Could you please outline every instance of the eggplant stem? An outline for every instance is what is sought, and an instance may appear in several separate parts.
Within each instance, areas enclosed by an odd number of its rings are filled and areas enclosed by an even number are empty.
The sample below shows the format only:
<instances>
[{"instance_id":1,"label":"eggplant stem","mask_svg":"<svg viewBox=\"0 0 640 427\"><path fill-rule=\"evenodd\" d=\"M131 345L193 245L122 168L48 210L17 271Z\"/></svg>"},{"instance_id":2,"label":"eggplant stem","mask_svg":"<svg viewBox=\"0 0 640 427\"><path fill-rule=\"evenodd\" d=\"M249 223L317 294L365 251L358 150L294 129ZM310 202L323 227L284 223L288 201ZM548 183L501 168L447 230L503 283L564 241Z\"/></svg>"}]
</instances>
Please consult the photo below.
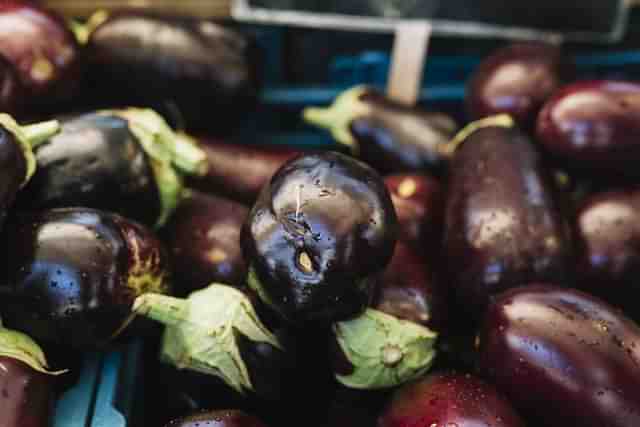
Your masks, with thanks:
<instances>
[{"instance_id":1,"label":"eggplant stem","mask_svg":"<svg viewBox=\"0 0 640 427\"><path fill-rule=\"evenodd\" d=\"M173 155L173 163L178 170L183 173L189 175L203 176L207 173L208 169L207 157L205 152L199 148L195 139L182 132L177 133L173 144L169 145Z\"/></svg>"},{"instance_id":2,"label":"eggplant stem","mask_svg":"<svg viewBox=\"0 0 640 427\"><path fill-rule=\"evenodd\" d=\"M165 325L170 326L177 326L183 323L187 317L189 305L188 300L168 296L160 294L148 293L136 298L133 307L134 314L145 316Z\"/></svg>"},{"instance_id":3,"label":"eggplant stem","mask_svg":"<svg viewBox=\"0 0 640 427\"><path fill-rule=\"evenodd\" d=\"M511 128L515 126L515 122L511 116L507 114L499 114L475 121L467 125L461 130L448 142L438 146L438 151L443 155L450 158L458 148L470 135L479 130L488 127L498 127Z\"/></svg>"},{"instance_id":4,"label":"eggplant stem","mask_svg":"<svg viewBox=\"0 0 640 427\"><path fill-rule=\"evenodd\" d=\"M60 131L60 123L56 120L50 120L52 121L47 121L30 125L22 126L22 131L31 148L35 148L48 140Z\"/></svg>"},{"instance_id":5,"label":"eggplant stem","mask_svg":"<svg viewBox=\"0 0 640 427\"><path fill-rule=\"evenodd\" d=\"M91 35L97 27L107 20L109 16L109 12L105 10L98 10L90 16L86 22L82 23L75 19L68 20L68 26L74 35L77 41L81 45L86 45L88 42Z\"/></svg>"}]
</instances>

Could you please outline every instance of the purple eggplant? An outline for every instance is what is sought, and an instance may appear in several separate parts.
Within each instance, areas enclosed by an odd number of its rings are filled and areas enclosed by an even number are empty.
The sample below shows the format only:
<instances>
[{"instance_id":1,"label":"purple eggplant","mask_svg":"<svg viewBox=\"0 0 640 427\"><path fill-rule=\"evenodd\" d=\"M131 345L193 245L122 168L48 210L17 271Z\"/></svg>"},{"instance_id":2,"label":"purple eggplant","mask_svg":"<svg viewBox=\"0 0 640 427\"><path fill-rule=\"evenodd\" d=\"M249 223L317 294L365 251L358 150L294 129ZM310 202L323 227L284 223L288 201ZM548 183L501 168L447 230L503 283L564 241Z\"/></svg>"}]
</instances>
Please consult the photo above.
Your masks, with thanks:
<instances>
[{"instance_id":1,"label":"purple eggplant","mask_svg":"<svg viewBox=\"0 0 640 427\"><path fill-rule=\"evenodd\" d=\"M640 425L640 328L619 311L598 298L576 290L545 285L529 285L507 291L496 298L488 310L478 337L479 370L498 387L533 425L579 425L585 427L626 427Z\"/></svg>"},{"instance_id":2,"label":"purple eggplant","mask_svg":"<svg viewBox=\"0 0 640 427\"><path fill-rule=\"evenodd\" d=\"M498 392L493 386L472 375L452 372L442 372L432 374L416 382L407 385L396 391L388 405L378 420L377 427L451 427L455 426L464 427L524 427L525 423L515 411L505 397Z\"/></svg>"},{"instance_id":3,"label":"purple eggplant","mask_svg":"<svg viewBox=\"0 0 640 427\"><path fill-rule=\"evenodd\" d=\"M252 416L237 410L223 410L219 411L204 412L196 414L168 423L165 427L252 427L267 427L260 420Z\"/></svg>"}]
</instances>

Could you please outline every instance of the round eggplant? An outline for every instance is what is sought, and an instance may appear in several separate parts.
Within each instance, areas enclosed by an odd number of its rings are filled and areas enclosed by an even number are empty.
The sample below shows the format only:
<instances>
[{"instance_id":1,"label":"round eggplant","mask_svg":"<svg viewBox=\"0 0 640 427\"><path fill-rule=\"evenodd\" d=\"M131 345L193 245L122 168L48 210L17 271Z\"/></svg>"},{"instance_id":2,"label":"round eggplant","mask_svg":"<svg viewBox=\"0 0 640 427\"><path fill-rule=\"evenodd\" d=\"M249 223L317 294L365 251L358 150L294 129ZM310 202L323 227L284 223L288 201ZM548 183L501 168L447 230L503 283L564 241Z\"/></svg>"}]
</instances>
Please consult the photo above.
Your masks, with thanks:
<instances>
[{"instance_id":1,"label":"round eggplant","mask_svg":"<svg viewBox=\"0 0 640 427\"><path fill-rule=\"evenodd\" d=\"M308 323L327 324L362 313L371 299L375 282L374 276L383 270L391 258L397 235L397 220L389 194L381 177L372 169L363 163L340 153L324 152L300 156L286 163L265 187L250 213L241 233L241 243L246 260L251 260L248 282L266 304L272 307L285 319L298 326Z\"/></svg>"},{"instance_id":2,"label":"round eggplant","mask_svg":"<svg viewBox=\"0 0 640 427\"><path fill-rule=\"evenodd\" d=\"M568 237L568 226L563 219L556 201L551 178L544 168L541 157L528 137L513 126L508 116L497 116L474 123L461 133L451 166L445 216L444 256L447 260L447 268L458 304L472 317L476 318L481 314L492 295L520 284L538 280L563 281L566 277L570 260L570 243Z\"/></svg>"},{"instance_id":3,"label":"round eggplant","mask_svg":"<svg viewBox=\"0 0 640 427\"><path fill-rule=\"evenodd\" d=\"M252 416L237 410L224 410L222 411L204 412L181 419L172 421L165 426L167 427L253 427L267 427L260 420Z\"/></svg>"},{"instance_id":4,"label":"round eggplant","mask_svg":"<svg viewBox=\"0 0 640 427\"><path fill-rule=\"evenodd\" d=\"M453 119L444 114L423 111L396 103L369 87L359 86L347 91L340 95L328 109L308 108L304 110L304 118L309 123L329 130L337 142L351 148L352 152L383 174L404 172L427 171L440 174L445 170L451 153L441 149L457 131L457 125Z\"/></svg>"},{"instance_id":5,"label":"round eggplant","mask_svg":"<svg viewBox=\"0 0 640 427\"><path fill-rule=\"evenodd\" d=\"M637 180L640 175L637 169L637 161L640 157L640 84L618 81L590 81L576 83L565 87L556 93L547 103L539 115L537 123L537 139L551 156L565 168L592 177L596 174L602 179L615 180L625 177Z\"/></svg>"},{"instance_id":6,"label":"round eggplant","mask_svg":"<svg viewBox=\"0 0 640 427\"><path fill-rule=\"evenodd\" d=\"M492 386L472 375L452 372L441 372L432 374L416 382L407 385L396 391L388 405L378 420L378 427L432 427L437 426L450 427L457 426L464 427L468 426L479 427L524 427L525 424L506 399Z\"/></svg>"},{"instance_id":7,"label":"round eggplant","mask_svg":"<svg viewBox=\"0 0 640 427\"><path fill-rule=\"evenodd\" d=\"M481 63L473 74L468 84L466 102L466 106L470 119L475 120L502 113L511 115L520 126L527 129L533 128L538 113L547 99L561 86L573 76L573 68L569 64L559 47L537 42L516 43L500 49L492 54Z\"/></svg>"},{"instance_id":8,"label":"round eggplant","mask_svg":"<svg viewBox=\"0 0 640 427\"><path fill-rule=\"evenodd\" d=\"M575 290L544 285L531 285L508 291L496 298L488 310L479 337L479 366L482 373L491 380L534 425L578 425L586 427L626 427L640 425L640 328L620 312L597 298Z\"/></svg>"},{"instance_id":9,"label":"round eggplant","mask_svg":"<svg viewBox=\"0 0 640 427\"><path fill-rule=\"evenodd\" d=\"M149 230L118 215L85 208L68 208L16 215L6 228L2 241L2 253L6 254L2 261L0 293L3 297L0 306L6 324L27 333L40 341L78 350L94 349L103 346L123 330L133 317L131 310L136 297L146 292L167 292L169 287L168 261L164 249Z\"/></svg>"}]
</instances>

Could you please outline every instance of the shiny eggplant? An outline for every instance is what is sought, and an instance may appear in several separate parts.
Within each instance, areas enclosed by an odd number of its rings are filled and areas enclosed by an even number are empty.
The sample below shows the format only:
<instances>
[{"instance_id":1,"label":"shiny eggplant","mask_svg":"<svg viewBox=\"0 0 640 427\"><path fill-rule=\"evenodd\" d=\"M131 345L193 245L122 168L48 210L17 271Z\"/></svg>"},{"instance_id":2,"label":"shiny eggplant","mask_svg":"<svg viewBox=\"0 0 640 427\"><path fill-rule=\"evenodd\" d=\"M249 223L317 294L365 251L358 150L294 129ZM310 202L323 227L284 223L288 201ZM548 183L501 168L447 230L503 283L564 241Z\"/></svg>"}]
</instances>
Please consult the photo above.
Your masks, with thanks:
<instances>
[{"instance_id":1,"label":"shiny eggplant","mask_svg":"<svg viewBox=\"0 0 640 427\"><path fill-rule=\"evenodd\" d=\"M206 154L208 167L206 174L200 177L194 176L187 181L189 185L207 193L218 194L243 203L253 204L264 186L284 163L302 153L294 149L264 146L251 146L224 142L207 138L200 138L201 148Z\"/></svg>"},{"instance_id":2,"label":"shiny eggplant","mask_svg":"<svg viewBox=\"0 0 640 427\"><path fill-rule=\"evenodd\" d=\"M627 318L618 310L595 297L576 290L545 285L530 285L507 291L496 298L488 310L478 339L480 371L498 387L533 425L579 425L585 427L626 427L640 425L640 327Z\"/></svg>"},{"instance_id":3,"label":"shiny eggplant","mask_svg":"<svg viewBox=\"0 0 640 427\"><path fill-rule=\"evenodd\" d=\"M167 102L175 106L188 129L205 129L211 132L226 131L254 106L260 86L259 63L259 51L254 43L245 36L231 29L207 20L162 16L133 11L109 14L100 10L89 21L88 34L84 34L89 75L92 81L99 81L101 85L92 85L98 92L95 96L111 103L155 107L159 104Z\"/></svg>"},{"instance_id":4,"label":"shiny eggplant","mask_svg":"<svg viewBox=\"0 0 640 427\"><path fill-rule=\"evenodd\" d=\"M392 201L399 221L399 240L409 243L415 248L430 253L439 252L441 248L441 241L444 222L444 210L445 194L439 182L433 178L425 175L411 174L398 174L385 177L385 183L391 195Z\"/></svg>"},{"instance_id":5,"label":"shiny eggplant","mask_svg":"<svg viewBox=\"0 0 640 427\"><path fill-rule=\"evenodd\" d=\"M0 308L6 324L26 333L42 342L76 350L86 350L102 347L123 330L132 318L132 306L136 297L146 292L169 292L168 258L160 243L148 229L119 215L85 208L66 208L15 215L7 225L2 241L2 253L6 254L1 261Z\"/></svg>"},{"instance_id":6,"label":"shiny eggplant","mask_svg":"<svg viewBox=\"0 0 640 427\"><path fill-rule=\"evenodd\" d=\"M637 161L640 157L640 85L631 82L615 81L588 81L575 83L559 90L546 104L539 115L536 128L537 139L551 156L565 168L602 180L619 180L622 176L636 181L640 174L637 168Z\"/></svg>"},{"instance_id":7,"label":"shiny eggplant","mask_svg":"<svg viewBox=\"0 0 640 427\"><path fill-rule=\"evenodd\" d=\"M29 126L21 126L10 116L6 114L0 114L0 230L1 230L8 211L13 204L18 193L28 182L36 171L36 161L33 152L34 147L41 143L59 131L60 126L57 121L45 122Z\"/></svg>"},{"instance_id":8,"label":"shiny eggplant","mask_svg":"<svg viewBox=\"0 0 640 427\"><path fill-rule=\"evenodd\" d=\"M67 27L63 19L54 13L39 6L35 3L11 0L3 2L0 6L0 55L9 62L22 90L18 93L25 94L24 99L3 98L3 101L10 101L0 105L2 111L16 113L26 110L40 110L44 107L52 107L73 97L78 87L80 72L80 54L78 45L73 34Z\"/></svg>"},{"instance_id":9,"label":"shiny eggplant","mask_svg":"<svg viewBox=\"0 0 640 427\"><path fill-rule=\"evenodd\" d=\"M249 211L245 206L227 199L190 190L182 200L174 214L162 231L162 238L171 254L175 273L181 280L176 284L175 295L184 296L196 290L201 289L214 282L240 287L246 284L247 269L240 246L240 231Z\"/></svg>"},{"instance_id":10,"label":"shiny eggplant","mask_svg":"<svg viewBox=\"0 0 640 427\"><path fill-rule=\"evenodd\" d=\"M164 427L242 427L267 427L264 423L257 418L238 410L223 410L219 411L204 412L196 414L177 420L172 421Z\"/></svg>"},{"instance_id":11,"label":"shiny eggplant","mask_svg":"<svg viewBox=\"0 0 640 427\"><path fill-rule=\"evenodd\" d=\"M624 308L631 317L640 319L640 308L637 304L640 294L640 287L637 280L640 275L640 187L632 187L627 189L615 190L596 194L588 198L579 206L575 215L574 230L577 242L576 246L578 283L581 288L601 297L609 302Z\"/></svg>"},{"instance_id":12,"label":"shiny eggplant","mask_svg":"<svg viewBox=\"0 0 640 427\"><path fill-rule=\"evenodd\" d=\"M477 319L493 295L505 289L535 280L563 281L568 274L571 259L567 225L561 215L550 177L544 168L541 157L530 139L513 125L512 119L503 115L484 119L470 125L452 142L458 144L451 166L445 216L444 256L447 260L447 268L457 302L464 312Z\"/></svg>"},{"instance_id":13,"label":"shiny eggplant","mask_svg":"<svg viewBox=\"0 0 640 427\"><path fill-rule=\"evenodd\" d=\"M511 115L520 127L529 129L534 127L537 115L545 102L557 89L572 78L573 69L559 47L537 42L528 42L524 43L515 43L498 50L485 59L474 72L468 84L466 100L466 106L469 117L474 120L502 113Z\"/></svg>"},{"instance_id":14,"label":"shiny eggplant","mask_svg":"<svg viewBox=\"0 0 640 427\"><path fill-rule=\"evenodd\" d=\"M407 385L397 391L378 420L377 427L451 427L455 426L464 427L468 426L479 427L524 427L525 423L515 411L505 397L491 385L472 375L453 372L440 372L429 375L418 381ZM531 389L524 389L523 395L531 393Z\"/></svg>"},{"instance_id":15,"label":"shiny eggplant","mask_svg":"<svg viewBox=\"0 0 640 427\"><path fill-rule=\"evenodd\" d=\"M384 174L405 172L428 171L441 174L445 169L451 154L446 148L446 143L456 133L457 125L453 119L444 114L423 111L396 103L369 87L359 86L342 93L328 109L308 108L304 111L304 117L307 122L329 130L338 143L348 146L354 154Z\"/></svg>"},{"instance_id":16,"label":"shiny eggplant","mask_svg":"<svg viewBox=\"0 0 640 427\"><path fill-rule=\"evenodd\" d=\"M34 149L39 169L19 197L15 206L25 210L59 208L72 206L92 208L116 212L148 225L163 224L177 206L183 186L183 175L203 173L206 168L204 154L185 136L174 133L159 115L151 110L131 109L124 110L100 111L62 119L62 132Z\"/></svg>"},{"instance_id":17,"label":"shiny eggplant","mask_svg":"<svg viewBox=\"0 0 640 427\"><path fill-rule=\"evenodd\" d=\"M374 291L374 276L384 270L392 255L397 233L396 215L388 192L381 177L372 169L360 161L336 152L322 152L303 155L285 163L264 188L250 213L241 233L241 244L245 258L250 263L249 286L256 291L263 301L291 323L300 326L308 323L327 324L354 316L364 311Z\"/></svg>"}]
</instances>

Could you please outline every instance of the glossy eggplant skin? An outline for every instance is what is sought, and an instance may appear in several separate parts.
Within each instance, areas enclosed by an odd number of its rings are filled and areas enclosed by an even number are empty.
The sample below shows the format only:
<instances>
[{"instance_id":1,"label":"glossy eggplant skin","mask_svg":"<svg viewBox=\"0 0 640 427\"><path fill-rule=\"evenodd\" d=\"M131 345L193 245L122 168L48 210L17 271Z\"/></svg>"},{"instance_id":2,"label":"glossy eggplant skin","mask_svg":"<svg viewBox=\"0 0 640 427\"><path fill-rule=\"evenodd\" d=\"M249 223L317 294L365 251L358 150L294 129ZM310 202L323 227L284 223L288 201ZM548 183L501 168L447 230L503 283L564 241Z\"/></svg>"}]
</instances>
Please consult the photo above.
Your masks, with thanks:
<instances>
[{"instance_id":1,"label":"glossy eggplant skin","mask_svg":"<svg viewBox=\"0 0 640 427\"><path fill-rule=\"evenodd\" d=\"M631 82L617 81L586 81L566 86L555 94L546 104L539 115L536 128L537 140L552 157L568 169L594 177L594 173L601 179L617 180L623 176L627 178L638 178L637 161L640 157L640 104L639 99L640 85Z\"/></svg>"},{"instance_id":2,"label":"glossy eggplant skin","mask_svg":"<svg viewBox=\"0 0 640 427\"><path fill-rule=\"evenodd\" d=\"M53 418L54 396L53 377L36 371L23 362L9 357L0 357L0 427L49 427Z\"/></svg>"},{"instance_id":3,"label":"glossy eggplant skin","mask_svg":"<svg viewBox=\"0 0 640 427\"><path fill-rule=\"evenodd\" d=\"M102 90L97 96L105 100L121 104L134 105L155 104L169 102L175 105L189 130L204 129L213 132L226 131L254 106L260 86L258 51L253 43L240 33L210 21L156 16L136 11L113 13L91 33L86 49L89 66L89 71L92 81L100 81Z\"/></svg>"},{"instance_id":4,"label":"glossy eggplant skin","mask_svg":"<svg viewBox=\"0 0 640 427\"><path fill-rule=\"evenodd\" d=\"M545 425L578 425L586 427L624 427L640 425L640 394L640 328L616 309L595 297L576 290L545 285L530 285L508 291L498 297L487 312L479 338L479 365L481 372L499 388L523 414L535 422L539 420Z\"/></svg>"},{"instance_id":5,"label":"glossy eggplant skin","mask_svg":"<svg viewBox=\"0 0 640 427\"><path fill-rule=\"evenodd\" d=\"M506 289L536 280L562 282L568 274L571 251L567 225L560 214L550 179L543 166L541 157L527 136L515 128L491 126L476 130L458 147L451 166L445 217L444 255L447 260L447 268L457 302L472 317L477 319L493 295Z\"/></svg>"},{"instance_id":6,"label":"glossy eggplant skin","mask_svg":"<svg viewBox=\"0 0 640 427\"><path fill-rule=\"evenodd\" d=\"M524 427L525 424L506 399L491 385L472 375L453 372L437 372L429 375L420 380L406 385L396 391L388 405L378 420L377 427L422 427L445 426L504 427Z\"/></svg>"},{"instance_id":7,"label":"glossy eggplant skin","mask_svg":"<svg viewBox=\"0 0 640 427\"><path fill-rule=\"evenodd\" d=\"M252 427L267 427L260 420L239 410L223 410L219 411L205 412L197 414L178 420L172 421L164 427Z\"/></svg>"},{"instance_id":8,"label":"glossy eggplant skin","mask_svg":"<svg viewBox=\"0 0 640 427\"><path fill-rule=\"evenodd\" d=\"M537 115L547 99L567 81L571 79L574 70L565 58L560 48L552 45L536 42L514 43L498 50L482 61L471 77L467 87L466 108L470 119L475 120L494 115L504 113L511 115L522 128L529 129L534 128Z\"/></svg>"},{"instance_id":9,"label":"glossy eggplant skin","mask_svg":"<svg viewBox=\"0 0 640 427\"><path fill-rule=\"evenodd\" d=\"M208 166L207 174L202 177L190 177L187 182L195 188L207 193L218 194L240 202L252 205L256 200L263 187L284 163L301 154L301 152L290 148L286 148L263 146L251 146L231 143L209 138L199 138L200 146L206 154Z\"/></svg>"},{"instance_id":10,"label":"glossy eggplant skin","mask_svg":"<svg viewBox=\"0 0 640 427\"><path fill-rule=\"evenodd\" d=\"M179 296L185 296L198 289L202 289L212 283L222 283L238 287L246 285L247 268L240 246L240 231L249 211L245 206L227 199L191 190L186 198L182 200L179 206L163 229L161 235L164 242L172 257L174 273L181 279L176 285L175 294Z\"/></svg>"},{"instance_id":11,"label":"glossy eggplant skin","mask_svg":"<svg viewBox=\"0 0 640 427\"><path fill-rule=\"evenodd\" d=\"M359 314L365 309L373 294L374 276L383 270L392 256L397 234L397 220L389 194L381 177L371 168L358 160L336 152L322 152L303 155L288 162L278 171L261 193L241 231L241 244L246 261L250 261L262 299L292 323L300 326L306 323L327 324Z\"/></svg>"},{"instance_id":12,"label":"glossy eggplant skin","mask_svg":"<svg viewBox=\"0 0 640 427\"><path fill-rule=\"evenodd\" d=\"M69 208L19 214L8 223L2 241L2 253L6 254L1 265L2 278L0 288L2 296L1 308L6 325L23 332L43 343L76 350L90 350L102 347L123 329L131 318L131 308L136 297L145 292L168 292L168 262L166 253L155 236L146 228L115 214L84 208Z\"/></svg>"},{"instance_id":13,"label":"glossy eggplant skin","mask_svg":"<svg viewBox=\"0 0 640 427\"><path fill-rule=\"evenodd\" d=\"M36 210L74 206L112 211L146 224L154 224L160 214L161 207L158 188L146 153L130 131L127 121L119 117L94 113L88 113L62 120L61 132L34 150L39 168L19 196L15 206L19 209Z\"/></svg>"},{"instance_id":14,"label":"glossy eggplant skin","mask_svg":"<svg viewBox=\"0 0 640 427\"><path fill-rule=\"evenodd\" d=\"M4 127L0 125L0 230L1 230L9 209L12 205L24 181L27 174L27 165L25 157L21 148L15 136Z\"/></svg>"},{"instance_id":15,"label":"glossy eggplant skin","mask_svg":"<svg viewBox=\"0 0 640 427\"><path fill-rule=\"evenodd\" d=\"M398 174L385 177L385 183L391 195L392 201L398 218L399 228L399 239L410 244L415 248L429 253L440 251L444 221L445 192L438 180L426 175L416 174Z\"/></svg>"},{"instance_id":16,"label":"glossy eggplant skin","mask_svg":"<svg viewBox=\"0 0 640 427\"><path fill-rule=\"evenodd\" d=\"M640 318L640 309L635 305L640 295L640 287L637 282L640 272L640 187L635 186L626 189L614 190L593 195L585 200L578 208L575 216L574 229L576 240L578 282L581 288L625 309L628 315L636 319Z\"/></svg>"}]
</instances>

